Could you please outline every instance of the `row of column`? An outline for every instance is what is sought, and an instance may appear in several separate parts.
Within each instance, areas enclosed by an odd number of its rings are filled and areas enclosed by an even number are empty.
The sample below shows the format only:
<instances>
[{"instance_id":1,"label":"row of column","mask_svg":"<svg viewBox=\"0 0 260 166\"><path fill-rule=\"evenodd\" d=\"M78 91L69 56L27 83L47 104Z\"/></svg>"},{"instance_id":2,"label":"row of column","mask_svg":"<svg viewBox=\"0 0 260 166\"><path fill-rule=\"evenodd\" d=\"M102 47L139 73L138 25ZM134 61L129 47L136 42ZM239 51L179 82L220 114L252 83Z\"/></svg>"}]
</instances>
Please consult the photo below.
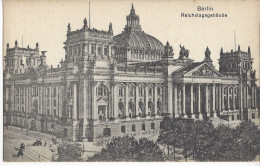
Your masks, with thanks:
<instances>
[{"instance_id":1,"label":"row of column","mask_svg":"<svg viewBox=\"0 0 260 166\"><path fill-rule=\"evenodd\" d=\"M50 109L53 114L52 109L55 108L57 114L55 115L61 116L61 114L60 110L62 106L62 102L61 87L57 85L57 93L56 97L52 97L51 93L49 93L49 96L46 96L46 87L42 86L37 86L38 96L31 96L32 91L32 87L24 86L19 86L14 90L10 92L12 93L8 93L9 91L6 94L6 101L7 101L11 102L10 106L13 104L15 106L14 110L21 112L22 112L22 108L26 114L27 112L27 114L32 112L32 108L35 100L38 102L38 106L36 109L38 110L38 114L47 114L47 109ZM53 99L57 100L56 101L56 107L53 106ZM50 92L52 92L52 86L50 86ZM47 100L49 100L49 106L47 106ZM11 106L8 110L12 110ZM10 94L13 93L17 95ZM15 98L13 99L11 101L11 98Z\"/></svg>"},{"instance_id":2,"label":"row of column","mask_svg":"<svg viewBox=\"0 0 260 166\"><path fill-rule=\"evenodd\" d=\"M118 118L119 110L118 105L119 99L118 92L119 84L117 83L112 83L111 86L111 94L109 97L109 102L110 107L107 107L107 111L110 111L110 109L113 111L110 113L110 117ZM133 98L133 103L135 100L135 111L137 116L138 116L139 104L140 98L144 98L144 107L146 116L148 116L149 108L148 109L149 93L149 88L148 86L144 86L144 96L140 97L139 95L138 97L139 91L139 86L135 86L135 95ZM91 94L93 94L91 98L92 98L92 116L90 116L94 119L98 119L97 103L96 90L97 84L95 84L91 86L91 90L92 90ZM125 96L124 94L125 105L124 109L126 117L127 119L129 116L129 102L131 97L129 97L129 86L130 85L126 84L125 89ZM154 94L149 97L153 98L153 102L154 112L156 116L157 114L157 101L159 96L157 94L157 86L154 86L153 89ZM85 91L87 89L84 89L84 93ZM162 95L161 98L163 98Z\"/></svg>"},{"instance_id":3,"label":"row of column","mask_svg":"<svg viewBox=\"0 0 260 166\"><path fill-rule=\"evenodd\" d=\"M187 109L186 107L188 103L187 104L186 98L188 93L190 94L189 98L190 98L189 106L190 110L189 109L192 118L195 118L195 115L194 108L196 108L200 118L201 117L202 117L201 113L202 107L201 109L202 102L205 102L204 106L206 115L209 116L211 111L214 118L215 117L217 116L216 111L221 111L225 109L224 100L225 96L228 103L227 104L227 109L230 110L230 97L232 97L233 101L233 108L237 107L236 106L235 100L238 95L238 93L235 94L235 89L233 86L233 90L231 95L229 92L231 87L227 86L227 91L225 95L224 90L225 86L216 86L215 84L211 84L212 90L210 95L209 88L209 84L199 84L193 85L195 84L189 84L190 90L190 92L186 92L186 90L187 84L180 85L182 86L176 85L174 87L173 93L174 99L174 111L175 117L177 117L182 116L186 118L188 117L187 113ZM203 85L203 92L205 92L205 94L204 99L206 100L201 101L201 86ZM180 105L181 104L181 110L178 110L180 107L178 107L178 101ZM179 87L181 92L179 96L178 95L178 91ZM196 86L196 91L194 90L194 86ZM196 97L197 102L193 99ZM194 103L196 103L196 104L194 107ZM181 97L181 99L177 98ZM196 96L193 95L195 94Z\"/></svg>"}]
</instances>

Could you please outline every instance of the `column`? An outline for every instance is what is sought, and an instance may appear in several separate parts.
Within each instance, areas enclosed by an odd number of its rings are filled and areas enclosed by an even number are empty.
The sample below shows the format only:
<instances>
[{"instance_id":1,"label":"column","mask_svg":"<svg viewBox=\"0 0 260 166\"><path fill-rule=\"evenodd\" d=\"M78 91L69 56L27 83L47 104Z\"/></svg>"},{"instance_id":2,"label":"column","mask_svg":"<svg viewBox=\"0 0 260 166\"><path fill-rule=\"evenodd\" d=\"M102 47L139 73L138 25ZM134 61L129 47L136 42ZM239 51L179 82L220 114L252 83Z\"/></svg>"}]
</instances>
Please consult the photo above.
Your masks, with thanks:
<instances>
[{"instance_id":1,"label":"column","mask_svg":"<svg viewBox=\"0 0 260 166\"><path fill-rule=\"evenodd\" d=\"M200 88L200 84L198 84L198 110L199 116L199 120L202 120L203 118L203 116L201 112L201 97L200 90L201 92Z\"/></svg>"},{"instance_id":2,"label":"column","mask_svg":"<svg viewBox=\"0 0 260 166\"><path fill-rule=\"evenodd\" d=\"M246 85L246 108L249 108L248 95L248 85Z\"/></svg>"},{"instance_id":3,"label":"column","mask_svg":"<svg viewBox=\"0 0 260 166\"><path fill-rule=\"evenodd\" d=\"M104 45L102 44L101 50L102 48L101 53L103 57L104 55Z\"/></svg>"},{"instance_id":4,"label":"column","mask_svg":"<svg viewBox=\"0 0 260 166\"><path fill-rule=\"evenodd\" d=\"M72 115L73 120L77 120L77 85L75 82L73 85L73 117Z\"/></svg>"},{"instance_id":5,"label":"column","mask_svg":"<svg viewBox=\"0 0 260 166\"><path fill-rule=\"evenodd\" d=\"M27 96L26 95L26 88L25 85L23 90L24 102L24 112L26 112L26 105L27 107L26 100Z\"/></svg>"},{"instance_id":6,"label":"column","mask_svg":"<svg viewBox=\"0 0 260 166\"><path fill-rule=\"evenodd\" d=\"M172 106L173 105L172 102L172 97L173 93L172 95L173 85L171 84L174 84L170 81L168 81L168 89L167 94L168 92L168 101L167 99L168 105L168 112L166 113L170 113L168 114L173 115L173 111Z\"/></svg>"},{"instance_id":7,"label":"column","mask_svg":"<svg viewBox=\"0 0 260 166\"><path fill-rule=\"evenodd\" d=\"M206 84L205 88L206 94L205 92L206 98L206 102L205 100L206 104L205 102L206 106L206 115L209 116L210 116L209 107L209 97L208 88L208 84Z\"/></svg>"},{"instance_id":8,"label":"column","mask_svg":"<svg viewBox=\"0 0 260 166\"><path fill-rule=\"evenodd\" d=\"M138 104L139 100L138 95L139 97L138 89L138 85L136 82L136 88L135 86L136 90L135 88L136 92L135 95L136 93L136 102L135 107L136 105L135 113L136 111L136 116L139 117L139 115Z\"/></svg>"},{"instance_id":9,"label":"column","mask_svg":"<svg viewBox=\"0 0 260 166\"><path fill-rule=\"evenodd\" d=\"M213 100L212 104L213 106L212 107L213 111L212 109L213 113L213 118L217 117L216 110L216 102L215 104L216 98L215 99L216 95L216 87L214 83L213 85Z\"/></svg>"},{"instance_id":10,"label":"column","mask_svg":"<svg viewBox=\"0 0 260 166\"><path fill-rule=\"evenodd\" d=\"M88 94L87 89L87 82L86 78L84 78L83 87L83 96L84 94L83 103L83 110L84 108L83 113L84 111L83 118L83 135L84 139L86 136L87 120L87 92Z\"/></svg>"},{"instance_id":11,"label":"column","mask_svg":"<svg viewBox=\"0 0 260 166\"><path fill-rule=\"evenodd\" d=\"M218 102L219 106L219 108L218 109L220 113L222 109L221 106L222 106L221 103L222 95L222 91L221 93L222 89L220 85L219 86L218 88L219 92L219 97L218 95L219 99L219 104Z\"/></svg>"},{"instance_id":12,"label":"column","mask_svg":"<svg viewBox=\"0 0 260 166\"><path fill-rule=\"evenodd\" d=\"M235 91L236 87L233 86L233 91L232 95L233 101L233 110L235 110L236 103L235 102Z\"/></svg>"},{"instance_id":13,"label":"column","mask_svg":"<svg viewBox=\"0 0 260 166\"><path fill-rule=\"evenodd\" d=\"M21 94L21 91L19 86L18 89L18 94L19 102L18 103L19 109L16 111L20 112L21 108L21 96L20 98Z\"/></svg>"},{"instance_id":14,"label":"column","mask_svg":"<svg viewBox=\"0 0 260 166\"><path fill-rule=\"evenodd\" d=\"M178 107L177 103L178 105L177 100L177 84L175 84L174 87L174 106L175 118L178 118L179 117L178 108Z\"/></svg>"},{"instance_id":15,"label":"column","mask_svg":"<svg viewBox=\"0 0 260 166\"><path fill-rule=\"evenodd\" d=\"M93 81L92 86L92 100L93 98L92 103L92 119L95 121L99 120L98 119L98 112L97 108L98 110L96 103L96 94L97 96L96 89L96 85Z\"/></svg>"},{"instance_id":16,"label":"column","mask_svg":"<svg viewBox=\"0 0 260 166\"><path fill-rule=\"evenodd\" d=\"M50 115L53 116L52 103L52 86L54 85L50 85L49 98L49 102L50 100L49 105ZM73 119L73 114L72 117Z\"/></svg>"},{"instance_id":17,"label":"column","mask_svg":"<svg viewBox=\"0 0 260 166\"><path fill-rule=\"evenodd\" d=\"M145 101L144 99L145 105L145 114L146 118L151 118L149 117L148 116L148 103L149 99L148 92L148 84L146 84L145 89Z\"/></svg>"},{"instance_id":18,"label":"column","mask_svg":"<svg viewBox=\"0 0 260 166\"><path fill-rule=\"evenodd\" d=\"M112 57L111 53L112 54L111 46L110 44L108 48L109 48L108 52L109 51L108 53L109 57Z\"/></svg>"},{"instance_id":19,"label":"column","mask_svg":"<svg viewBox=\"0 0 260 166\"><path fill-rule=\"evenodd\" d=\"M193 90L193 84L191 84L190 89L190 96L191 94L190 99L190 104L191 114L191 118L195 118L194 109L193 111L194 107L193 105L194 103L194 98L193 94L194 96L193 92L194 88Z\"/></svg>"},{"instance_id":20,"label":"column","mask_svg":"<svg viewBox=\"0 0 260 166\"><path fill-rule=\"evenodd\" d=\"M113 85L114 95L114 118L116 119L120 118L118 116L118 96L117 89L117 85L118 84L114 83L113 83L112 87Z\"/></svg>"},{"instance_id":21,"label":"column","mask_svg":"<svg viewBox=\"0 0 260 166\"><path fill-rule=\"evenodd\" d=\"M229 97L230 93L229 95L230 87L228 85L227 90L227 96L228 108L228 112L230 109L230 97L229 99L230 95Z\"/></svg>"},{"instance_id":22,"label":"column","mask_svg":"<svg viewBox=\"0 0 260 166\"><path fill-rule=\"evenodd\" d=\"M157 92L157 86L155 83L154 90L154 107L155 117L158 117L157 112L157 99L158 101Z\"/></svg>"},{"instance_id":23,"label":"column","mask_svg":"<svg viewBox=\"0 0 260 166\"><path fill-rule=\"evenodd\" d=\"M130 119L129 116L129 105L128 107L129 98L128 100L129 94L129 87L128 83L126 83L125 90L125 109L126 119Z\"/></svg>"},{"instance_id":24,"label":"column","mask_svg":"<svg viewBox=\"0 0 260 166\"><path fill-rule=\"evenodd\" d=\"M254 85L254 109L255 107L257 111L257 97L256 94L257 96L256 88L257 90L256 85ZM259 100L260 100L260 99L259 98Z\"/></svg>"},{"instance_id":25,"label":"column","mask_svg":"<svg viewBox=\"0 0 260 166\"><path fill-rule=\"evenodd\" d=\"M222 89L222 102L221 100L222 106L222 110L225 110L225 104L224 100L225 92L225 88L223 84Z\"/></svg>"},{"instance_id":26,"label":"column","mask_svg":"<svg viewBox=\"0 0 260 166\"><path fill-rule=\"evenodd\" d=\"M183 117L186 118L187 118L186 109L185 105L186 107L185 103L186 105L186 97L185 86L187 85L183 84L182 89L182 99L183 97L182 102L182 109Z\"/></svg>"},{"instance_id":27,"label":"column","mask_svg":"<svg viewBox=\"0 0 260 166\"><path fill-rule=\"evenodd\" d=\"M88 53L91 54L91 43L89 41L88 46L89 46L88 49Z\"/></svg>"}]
</instances>

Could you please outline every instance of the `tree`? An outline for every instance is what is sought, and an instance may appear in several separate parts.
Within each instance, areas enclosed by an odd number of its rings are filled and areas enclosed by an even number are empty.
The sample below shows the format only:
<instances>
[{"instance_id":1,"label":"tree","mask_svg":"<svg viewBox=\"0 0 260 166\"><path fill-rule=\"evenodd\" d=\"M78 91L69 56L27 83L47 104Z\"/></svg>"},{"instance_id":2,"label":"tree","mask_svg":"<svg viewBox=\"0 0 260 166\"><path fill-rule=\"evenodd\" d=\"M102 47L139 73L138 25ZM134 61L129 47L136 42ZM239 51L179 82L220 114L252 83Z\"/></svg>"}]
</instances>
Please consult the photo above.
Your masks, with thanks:
<instances>
[{"instance_id":1,"label":"tree","mask_svg":"<svg viewBox=\"0 0 260 166\"><path fill-rule=\"evenodd\" d=\"M237 138L236 147L237 155L235 158L235 160L240 161L250 161L254 160L257 155L260 155L260 138L259 140L260 135L260 131L257 125L253 122L249 120L250 121L244 121L240 123L240 125L235 128L235 134Z\"/></svg>"},{"instance_id":2,"label":"tree","mask_svg":"<svg viewBox=\"0 0 260 166\"><path fill-rule=\"evenodd\" d=\"M57 151L58 157L57 161L80 161L81 159L82 149L79 144L75 143L70 143L66 141L64 141L58 146Z\"/></svg>"},{"instance_id":3,"label":"tree","mask_svg":"<svg viewBox=\"0 0 260 166\"><path fill-rule=\"evenodd\" d=\"M211 155L209 159L211 161L234 161L235 159L234 157L237 152L236 149L237 145L236 144L237 138L235 135L234 131L231 127L222 124L215 128L214 133L214 139L212 143L213 146L212 147Z\"/></svg>"},{"instance_id":4,"label":"tree","mask_svg":"<svg viewBox=\"0 0 260 166\"><path fill-rule=\"evenodd\" d=\"M209 121L206 120L202 121L196 121L192 124L192 128L190 131L191 134L190 135L192 140L193 140L192 144L190 144L192 151L193 159L200 161L208 161L211 155L212 150L213 150L214 132L214 127L212 123Z\"/></svg>"},{"instance_id":5,"label":"tree","mask_svg":"<svg viewBox=\"0 0 260 166\"><path fill-rule=\"evenodd\" d=\"M107 144L105 148L102 149L100 153L96 154L88 159L90 161L162 161L164 160L163 156L163 152L162 152L157 144L152 141L147 140L146 138L142 138L138 141L133 138L135 137L124 136L126 137L119 137L113 138L111 142Z\"/></svg>"},{"instance_id":6,"label":"tree","mask_svg":"<svg viewBox=\"0 0 260 166\"><path fill-rule=\"evenodd\" d=\"M146 138L142 138L138 140L140 141L139 142L136 151L137 154L136 159L138 161L163 161L164 159L163 153L158 145L152 141L151 141Z\"/></svg>"}]
</instances>

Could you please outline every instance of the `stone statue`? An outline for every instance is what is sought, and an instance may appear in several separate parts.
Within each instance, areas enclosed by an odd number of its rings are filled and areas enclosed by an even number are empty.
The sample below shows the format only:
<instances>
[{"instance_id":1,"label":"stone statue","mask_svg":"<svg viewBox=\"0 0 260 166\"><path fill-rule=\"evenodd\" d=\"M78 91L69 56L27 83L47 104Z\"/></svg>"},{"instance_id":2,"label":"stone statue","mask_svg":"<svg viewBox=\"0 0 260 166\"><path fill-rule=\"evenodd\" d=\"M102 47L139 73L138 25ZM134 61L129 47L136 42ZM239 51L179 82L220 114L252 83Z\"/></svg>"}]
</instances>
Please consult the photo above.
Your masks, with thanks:
<instances>
[{"instance_id":1,"label":"stone statue","mask_svg":"<svg viewBox=\"0 0 260 166\"><path fill-rule=\"evenodd\" d=\"M185 47L180 45L180 49L181 47L179 55L179 59L184 59L189 58L189 50L187 49L185 49Z\"/></svg>"}]
</instances>

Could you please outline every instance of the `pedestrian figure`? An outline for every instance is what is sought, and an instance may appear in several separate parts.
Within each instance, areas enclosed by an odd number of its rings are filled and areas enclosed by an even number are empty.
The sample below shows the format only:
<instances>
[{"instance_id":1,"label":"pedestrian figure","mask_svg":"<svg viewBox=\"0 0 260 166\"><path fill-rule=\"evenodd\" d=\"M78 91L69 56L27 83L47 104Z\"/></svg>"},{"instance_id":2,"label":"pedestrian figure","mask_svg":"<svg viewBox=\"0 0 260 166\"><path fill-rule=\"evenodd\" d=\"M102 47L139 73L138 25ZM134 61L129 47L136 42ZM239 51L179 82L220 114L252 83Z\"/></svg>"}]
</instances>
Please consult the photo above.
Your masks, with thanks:
<instances>
[{"instance_id":1,"label":"pedestrian figure","mask_svg":"<svg viewBox=\"0 0 260 166\"><path fill-rule=\"evenodd\" d=\"M48 145L47 144L47 142L45 140L44 146Z\"/></svg>"}]
</instances>

